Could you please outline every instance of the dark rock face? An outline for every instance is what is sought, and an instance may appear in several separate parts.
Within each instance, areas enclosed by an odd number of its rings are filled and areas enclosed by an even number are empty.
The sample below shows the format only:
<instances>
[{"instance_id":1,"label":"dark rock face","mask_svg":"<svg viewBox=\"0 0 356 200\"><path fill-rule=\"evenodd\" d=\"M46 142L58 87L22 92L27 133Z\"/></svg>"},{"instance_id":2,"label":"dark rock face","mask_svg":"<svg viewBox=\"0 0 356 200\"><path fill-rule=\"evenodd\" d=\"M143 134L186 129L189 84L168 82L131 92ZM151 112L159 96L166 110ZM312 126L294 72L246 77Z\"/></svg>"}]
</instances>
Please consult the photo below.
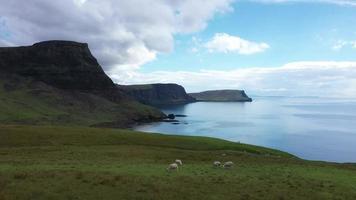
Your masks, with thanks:
<instances>
[{"instance_id":1,"label":"dark rock face","mask_svg":"<svg viewBox=\"0 0 356 200\"><path fill-rule=\"evenodd\" d=\"M175 119L176 116L173 114L168 114L167 117L169 119Z\"/></svg>"},{"instance_id":2,"label":"dark rock face","mask_svg":"<svg viewBox=\"0 0 356 200\"><path fill-rule=\"evenodd\" d=\"M183 104L193 102L195 102L195 99L187 94L185 90L182 86L175 84L149 84L145 85L132 85L130 86L118 85L118 88L138 101L145 104L150 105L164 105L179 104Z\"/></svg>"},{"instance_id":3,"label":"dark rock face","mask_svg":"<svg viewBox=\"0 0 356 200\"><path fill-rule=\"evenodd\" d=\"M87 44L68 41L47 41L35 44L31 46L19 47L8 47L0 48L0 82L4 81L4 89L7 93L17 89L16 83L21 81L11 80L6 77L19 77L22 82L23 88L30 91L33 98L40 98L46 94L49 94L48 101L53 100L53 106L44 102L47 107L51 107L69 114L67 116L85 116L92 111L102 116L107 116L106 120L108 124L114 124L122 127L130 123L153 121L157 121L166 117L163 113L154 108L140 104L131 97L123 93L112 81L105 73L95 58L91 53ZM67 105L62 101L57 102L57 99L65 99L69 99L68 103L76 103L72 105ZM30 88L24 81L38 85L45 85L42 87L35 86ZM93 124L102 120L92 117ZM26 102L26 99L15 99L19 102ZM89 119L91 116L82 118ZM88 108L83 110L82 108Z\"/></svg>"},{"instance_id":4,"label":"dark rock face","mask_svg":"<svg viewBox=\"0 0 356 200\"><path fill-rule=\"evenodd\" d=\"M41 81L61 89L90 90L99 90L113 88L114 85L110 78L106 75L96 60L92 55L87 44L67 41L49 41L45 42L37 43L32 46L24 47L16 47L0 48L0 70L28 77L32 77L37 80Z\"/></svg>"},{"instance_id":5,"label":"dark rock face","mask_svg":"<svg viewBox=\"0 0 356 200\"><path fill-rule=\"evenodd\" d=\"M189 95L195 98L196 98L197 101L207 101L226 102L251 102L252 100L251 98L247 96L244 90L213 90L211 91L206 91L198 93L190 93Z\"/></svg>"}]
</instances>

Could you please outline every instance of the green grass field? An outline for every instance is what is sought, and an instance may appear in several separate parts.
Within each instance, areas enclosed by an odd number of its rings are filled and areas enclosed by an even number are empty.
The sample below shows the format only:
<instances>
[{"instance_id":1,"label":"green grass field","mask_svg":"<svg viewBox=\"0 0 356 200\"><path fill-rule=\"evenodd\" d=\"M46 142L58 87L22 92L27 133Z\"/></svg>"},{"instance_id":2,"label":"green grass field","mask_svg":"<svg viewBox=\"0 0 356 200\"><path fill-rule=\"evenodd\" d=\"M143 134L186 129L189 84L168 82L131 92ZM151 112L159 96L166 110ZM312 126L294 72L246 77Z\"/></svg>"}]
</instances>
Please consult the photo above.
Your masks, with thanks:
<instances>
[{"instance_id":1,"label":"green grass field","mask_svg":"<svg viewBox=\"0 0 356 200\"><path fill-rule=\"evenodd\" d=\"M109 123L119 127L125 127L134 119L149 115L156 116L160 116L161 113L157 110L141 104L127 100L117 103L112 102L97 95L75 91L60 90L40 82L33 81L32 79L13 75L0 74L0 124L60 125L77 125L88 126L97 125L105 123Z\"/></svg>"},{"instance_id":2,"label":"green grass field","mask_svg":"<svg viewBox=\"0 0 356 200\"><path fill-rule=\"evenodd\" d=\"M280 199L356 199L356 165L305 161L283 152L270 149L209 138L174 136L155 134L140 133L127 130L73 127L29 126L9 126L1 125L0 130L0 199L86 199L180 199ZM236 165L231 169L213 168L211 163L215 160L226 161L233 161ZM183 160L184 164L177 172L166 172L166 167L177 158Z\"/></svg>"}]
</instances>

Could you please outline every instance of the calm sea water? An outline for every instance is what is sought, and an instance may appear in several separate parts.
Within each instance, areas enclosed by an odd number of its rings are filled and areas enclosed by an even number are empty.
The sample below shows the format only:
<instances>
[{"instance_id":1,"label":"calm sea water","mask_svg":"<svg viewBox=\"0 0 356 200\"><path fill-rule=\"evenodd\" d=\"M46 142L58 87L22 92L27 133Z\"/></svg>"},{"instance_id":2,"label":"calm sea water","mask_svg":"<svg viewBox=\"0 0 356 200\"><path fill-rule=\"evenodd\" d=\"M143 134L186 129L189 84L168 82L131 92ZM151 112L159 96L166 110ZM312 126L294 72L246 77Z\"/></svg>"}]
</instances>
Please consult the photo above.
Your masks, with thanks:
<instances>
[{"instance_id":1,"label":"calm sea water","mask_svg":"<svg viewBox=\"0 0 356 200\"><path fill-rule=\"evenodd\" d=\"M304 98L270 97L256 97L252 103L232 103L210 102L201 102L184 105L165 107L160 109L167 114L171 113L187 115L187 117L176 118L182 122L177 124L164 122L148 124L136 127L135 130L168 134L206 136L220 138L232 141L239 141L245 143L264 146L286 151L304 159L340 162L356 162L356 100L348 99Z\"/></svg>"}]
</instances>

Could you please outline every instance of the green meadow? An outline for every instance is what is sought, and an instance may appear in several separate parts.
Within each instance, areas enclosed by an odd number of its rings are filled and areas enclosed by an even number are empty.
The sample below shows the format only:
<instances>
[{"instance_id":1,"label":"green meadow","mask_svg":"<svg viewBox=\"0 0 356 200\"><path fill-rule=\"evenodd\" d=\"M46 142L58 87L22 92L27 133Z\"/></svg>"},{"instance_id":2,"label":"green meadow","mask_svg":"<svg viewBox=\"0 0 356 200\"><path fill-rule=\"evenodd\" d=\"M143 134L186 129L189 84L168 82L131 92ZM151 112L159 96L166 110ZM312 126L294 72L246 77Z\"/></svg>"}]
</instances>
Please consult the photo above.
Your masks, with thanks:
<instances>
[{"instance_id":1,"label":"green meadow","mask_svg":"<svg viewBox=\"0 0 356 200\"><path fill-rule=\"evenodd\" d=\"M172 136L157 134L140 133L128 130L54 126L22 126L0 125L0 200L25 199L47 200L52 199L160 199L164 200L173 199L287 199L356 199L356 165L306 161L284 152L271 149L210 138L198 137ZM236 164L232 169L214 168L212 164L214 160L223 161L232 161ZM177 171L167 172L166 167L176 159L181 159L184 165Z\"/></svg>"}]
</instances>

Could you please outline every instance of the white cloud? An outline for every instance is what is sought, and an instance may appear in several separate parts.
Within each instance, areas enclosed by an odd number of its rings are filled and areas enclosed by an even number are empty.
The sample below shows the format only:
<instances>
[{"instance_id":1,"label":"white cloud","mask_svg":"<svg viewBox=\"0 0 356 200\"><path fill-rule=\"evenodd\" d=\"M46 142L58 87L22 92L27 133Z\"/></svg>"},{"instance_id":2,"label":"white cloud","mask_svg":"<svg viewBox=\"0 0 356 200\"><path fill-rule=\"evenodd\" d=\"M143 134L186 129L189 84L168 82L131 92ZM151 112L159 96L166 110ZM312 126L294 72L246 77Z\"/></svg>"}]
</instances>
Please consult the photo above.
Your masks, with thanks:
<instances>
[{"instance_id":1,"label":"white cloud","mask_svg":"<svg viewBox=\"0 0 356 200\"><path fill-rule=\"evenodd\" d=\"M332 49L338 51L346 47L348 47L355 48L356 50L356 41L350 41L342 40L338 40L332 47Z\"/></svg>"},{"instance_id":2,"label":"white cloud","mask_svg":"<svg viewBox=\"0 0 356 200\"><path fill-rule=\"evenodd\" d=\"M75 3L80 6L84 4L87 0L74 0L74 4Z\"/></svg>"},{"instance_id":3,"label":"white cloud","mask_svg":"<svg viewBox=\"0 0 356 200\"><path fill-rule=\"evenodd\" d=\"M208 50L210 52L221 52L225 53L234 52L245 55L253 54L262 52L269 48L269 45L265 43L259 43L246 40L241 38L237 36L232 36L228 34L224 33L217 33L213 38L204 45Z\"/></svg>"},{"instance_id":4,"label":"white cloud","mask_svg":"<svg viewBox=\"0 0 356 200\"><path fill-rule=\"evenodd\" d=\"M217 13L228 12L232 10L231 4L234 0L160 0L68 0L53 1L47 0L27 0L24 4L24 0L0 0L0 45L4 46L21 45L29 45L35 42L54 39L65 40L72 40L89 43L90 47L106 71L114 71L129 67L135 68L156 58L157 53L170 52L173 48L173 40L174 34L192 33L203 29L207 26L207 22Z\"/></svg>"},{"instance_id":5,"label":"white cloud","mask_svg":"<svg viewBox=\"0 0 356 200\"><path fill-rule=\"evenodd\" d=\"M194 47L193 46L190 50L190 52L195 53L196 53L200 50L198 48Z\"/></svg>"},{"instance_id":6,"label":"white cloud","mask_svg":"<svg viewBox=\"0 0 356 200\"><path fill-rule=\"evenodd\" d=\"M229 5L236 0L208 0L210 1L202 0L166 0L172 6L175 13L177 29L180 32L189 33L194 32L198 30L204 29L207 25L208 20L212 18L215 13L223 13L228 12L234 9Z\"/></svg>"},{"instance_id":7,"label":"white cloud","mask_svg":"<svg viewBox=\"0 0 356 200\"><path fill-rule=\"evenodd\" d=\"M340 40L336 42L332 47L332 49L337 51L341 49L347 45L347 42L342 40Z\"/></svg>"},{"instance_id":8,"label":"white cloud","mask_svg":"<svg viewBox=\"0 0 356 200\"><path fill-rule=\"evenodd\" d=\"M132 84L155 83L159 82L166 83L175 82L185 86L188 91L192 92L210 89L245 89L249 94L268 95L290 95L313 96L327 96L356 97L356 62L338 62L326 61L324 62L300 62L290 63L280 67L265 67L245 68L227 71L211 70L202 70L197 72L181 71L176 72L160 71L142 74L137 71L127 74L113 75L114 80L122 84Z\"/></svg>"}]
</instances>

